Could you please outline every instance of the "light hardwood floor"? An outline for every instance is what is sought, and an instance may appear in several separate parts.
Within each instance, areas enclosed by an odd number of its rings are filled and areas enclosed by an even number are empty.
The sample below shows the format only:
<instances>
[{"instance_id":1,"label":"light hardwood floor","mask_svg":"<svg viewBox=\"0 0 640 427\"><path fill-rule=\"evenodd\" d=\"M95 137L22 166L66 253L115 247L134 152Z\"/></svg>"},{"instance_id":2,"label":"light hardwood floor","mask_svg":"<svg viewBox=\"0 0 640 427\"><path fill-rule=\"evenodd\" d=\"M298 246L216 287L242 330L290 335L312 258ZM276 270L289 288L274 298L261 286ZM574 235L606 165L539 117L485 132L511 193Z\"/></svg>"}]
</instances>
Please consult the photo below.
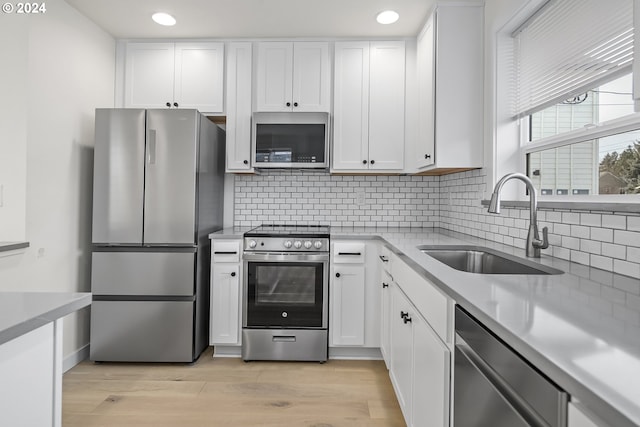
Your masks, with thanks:
<instances>
[{"instance_id":1,"label":"light hardwood floor","mask_svg":"<svg viewBox=\"0 0 640 427\"><path fill-rule=\"evenodd\" d=\"M384 362L331 360L324 364L301 362L255 362L245 363L236 358L213 358L210 348L193 364L126 364L82 362L63 375L63 427L130 426L179 427L200 426L214 427L225 426L279 427L286 426L327 427L401 427L405 426Z\"/></svg>"}]
</instances>

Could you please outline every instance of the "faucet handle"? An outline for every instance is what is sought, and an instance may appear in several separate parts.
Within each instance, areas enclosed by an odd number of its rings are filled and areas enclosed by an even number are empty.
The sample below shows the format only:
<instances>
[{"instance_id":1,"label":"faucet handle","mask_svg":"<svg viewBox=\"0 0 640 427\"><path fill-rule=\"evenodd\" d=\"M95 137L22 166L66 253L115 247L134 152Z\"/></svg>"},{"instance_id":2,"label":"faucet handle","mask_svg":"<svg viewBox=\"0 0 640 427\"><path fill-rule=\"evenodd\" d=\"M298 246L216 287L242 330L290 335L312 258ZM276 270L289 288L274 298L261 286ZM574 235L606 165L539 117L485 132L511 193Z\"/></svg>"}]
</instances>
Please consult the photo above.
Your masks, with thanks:
<instances>
[{"instance_id":1,"label":"faucet handle","mask_svg":"<svg viewBox=\"0 0 640 427\"><path fill-rule=\"evenodd\" d=\"M541 241L537 239L532 243L534 247L541 249L545 249L548 248L549 244L548 237L548 226L547 228L546 226L542 228L542 241Z\"/></svg>"}]
</instances>

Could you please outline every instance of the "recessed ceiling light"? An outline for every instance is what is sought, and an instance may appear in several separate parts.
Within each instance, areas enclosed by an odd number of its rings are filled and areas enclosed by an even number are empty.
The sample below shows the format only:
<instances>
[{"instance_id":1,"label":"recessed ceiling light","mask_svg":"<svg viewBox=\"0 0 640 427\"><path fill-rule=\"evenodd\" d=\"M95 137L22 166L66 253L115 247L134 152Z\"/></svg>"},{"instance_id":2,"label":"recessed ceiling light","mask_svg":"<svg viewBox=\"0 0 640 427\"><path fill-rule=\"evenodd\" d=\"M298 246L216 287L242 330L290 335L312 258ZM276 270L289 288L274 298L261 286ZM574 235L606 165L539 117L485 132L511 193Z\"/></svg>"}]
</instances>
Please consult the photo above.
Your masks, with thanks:
<instances>
[{"instance_id":1,"label":"recessed ceiling light","mask_svg":"<svg viewBox=\"0 0 640 427\"><path fill-rule=\"evenodd\" d=\"M166 13L158 12L160 13L155 13L152 15L152 19L157 23L161 25L168 26L172 26L176 24L176 19L172 16Z\"/></svg>"},{"instance_id":2,"label":"recessed ceiling light","mask_svg":"<svg viewBox=\"0 0 640 427\"><path fill-rule=\"evenodd\" d=\"M399 18L399 14L396 12L392 10L388 10L381 12L377 15L376 19L378 23L383 24L391 24L396 22Z\"/></svg>"}]
</instances>

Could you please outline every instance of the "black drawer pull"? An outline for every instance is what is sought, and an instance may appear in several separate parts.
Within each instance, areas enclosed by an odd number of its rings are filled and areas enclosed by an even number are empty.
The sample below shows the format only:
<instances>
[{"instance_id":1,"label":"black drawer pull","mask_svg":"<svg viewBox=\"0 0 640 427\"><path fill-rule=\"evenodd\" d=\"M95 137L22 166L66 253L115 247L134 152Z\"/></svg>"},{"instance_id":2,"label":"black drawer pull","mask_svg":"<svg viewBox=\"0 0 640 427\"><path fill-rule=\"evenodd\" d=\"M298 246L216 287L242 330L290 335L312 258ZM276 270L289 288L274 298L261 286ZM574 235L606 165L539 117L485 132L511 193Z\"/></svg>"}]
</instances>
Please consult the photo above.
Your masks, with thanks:
<instances>
[{"instance_id":1,"label":"black drawer pull","mask_svg":"<svg viewBox=\"0 0 640 427\"><path fill-rule=\"evenodd\" d=\"M360 256L362 255L361 252L338 252L338 255L341 256Z\"/></svg>"},{"instance_id":2,"label":"black drawer pull","mask_svg":"<svg viewBox=\"0 0 640 427\"><path fill-rule=\"evenodd\" d=\"M237 251L216 251L215 250L214 255L234 255L238 253Z\"/></svg>"},{"instance_id":3,"label":"black drawer pull","mask_svg":"<svg viewBox=\"0 0 640 427\"><path fill-rule=\"evenodd\" d=\"M381 261L386 263L387 262L389 261L388 258L382 255L379 256L379 257Z\"/></svg>"},{"instance_id":4,"label":"black drawer pull","mask_svg":"<svg viewBox=\"0 0 640 427\"><path fill-rule=\"evenodd\" d=\"M234 272L232 272L230 273L231 277L235 277L236 275L236 273Z\"/></svg>"}]
</instances>

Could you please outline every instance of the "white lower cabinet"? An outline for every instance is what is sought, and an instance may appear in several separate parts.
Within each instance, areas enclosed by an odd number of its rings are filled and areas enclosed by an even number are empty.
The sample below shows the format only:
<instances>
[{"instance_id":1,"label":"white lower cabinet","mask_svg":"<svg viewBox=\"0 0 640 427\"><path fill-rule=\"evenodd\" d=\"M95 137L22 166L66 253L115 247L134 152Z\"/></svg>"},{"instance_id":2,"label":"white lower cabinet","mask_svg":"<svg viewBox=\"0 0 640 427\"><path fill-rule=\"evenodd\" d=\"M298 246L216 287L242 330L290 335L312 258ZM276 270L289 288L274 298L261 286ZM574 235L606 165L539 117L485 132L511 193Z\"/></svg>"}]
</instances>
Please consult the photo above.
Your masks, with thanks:
<instances>
[{"instance_id":1,"label":"white lower cabinet","mask_svg":"<svg viewBox=\"0 0 640 427\"><path fill-rule=\"evenodd\" d=\"M407 425L411 427L449 427L450 417L451 350L447 343L453 320L451 308L454 303L437 291L432 284L412 270L405 263L395 262L393 272L393 280L389 288L390 303L391 309L388 316L390 325L390 376ZM426 288L444 299L432 299L429 304L437 303L437 307L424 312L416 308L420 304L414 304L414 300L421 302L422 291ZM442 336L433 325L446 324ZM444 313L444 320L433 314ZM426 318L433 318L434 324L429 323ZM412 279L410 283L402 283L408 279Z\"/></svg>"},{"instance_id":2,"label":"white lower cabinet","mask_svg":"<svg viewBox=\"0 0 640 427\"><path fill-rule=\"evenodd\" d=\"M413 331L413 380L412 389L413 403L411 407L411 420L410 425L414 427L423 426L449 426L449 396L451 352L441 341L420 314L412 317Z\"/></svg>"},{"instance_id":3,"label":"white lower cabinet","mask_svg":"<svg viewBox=\"0 0 640 427\"><path fill-rule=\"evenodd\" d=\"M377 250L376 244L372 242L347 241L334 241L331 245L331 250L329 320L329 347L358 347L377 350L380 346L380 318L379 314L380 300L379 277L376 270ZM343 351L342 355L349 355ZM357 352L350 355L356 356Z\"/></svg>"},{"instance_id":4,"label":"white lower cabinet","mask_svg":"<svg viewBox=\"0 0 640 427\"><path fill-rule=\"evenodd\" d=\"M388 369L390 365L391 325L391 321L392 301L391 294L395 286L392 277L389 272L383 269L381 273L381 311L380 315L381 325L381 330L380 347L381 353L387 367Z\"/></svg>"},{"instance_id":5,"label":"white lower cabinet","mask_svg":"<svg viewBox=\"0 0 640 427\"><path fill-rule=\"evenodd\" d=\"M241 278L240 248L241 240L225 240L217 241L213 240L212 246L211 289L210 322L210 345L230 345L239 346L241 342L242 285Z\"/></svg>"},{"instance_id":6,"label":"white lower cabinet","mask_svg":"<svg viewBox=\"0 0 640 427\"><path fill-rule=\"evenodd\" d=\"M0 425L17 427L48 426L58 427L62 425L61 405L62 397L62 319L58 319L0 345L0 415Z\"/></svg>"},{"instance_id":7,"label":"white lower cabinet","mask_svg":"<svg viewBox=\"0 0 640 427\"><path fill-rule=\"evenodd\" d=\"M364 264L335 264L332 280L330 309L331 315L331 344L335 346L340 345L364 345L365 331L365 271Z\"/></svg>"}]
</instances>

